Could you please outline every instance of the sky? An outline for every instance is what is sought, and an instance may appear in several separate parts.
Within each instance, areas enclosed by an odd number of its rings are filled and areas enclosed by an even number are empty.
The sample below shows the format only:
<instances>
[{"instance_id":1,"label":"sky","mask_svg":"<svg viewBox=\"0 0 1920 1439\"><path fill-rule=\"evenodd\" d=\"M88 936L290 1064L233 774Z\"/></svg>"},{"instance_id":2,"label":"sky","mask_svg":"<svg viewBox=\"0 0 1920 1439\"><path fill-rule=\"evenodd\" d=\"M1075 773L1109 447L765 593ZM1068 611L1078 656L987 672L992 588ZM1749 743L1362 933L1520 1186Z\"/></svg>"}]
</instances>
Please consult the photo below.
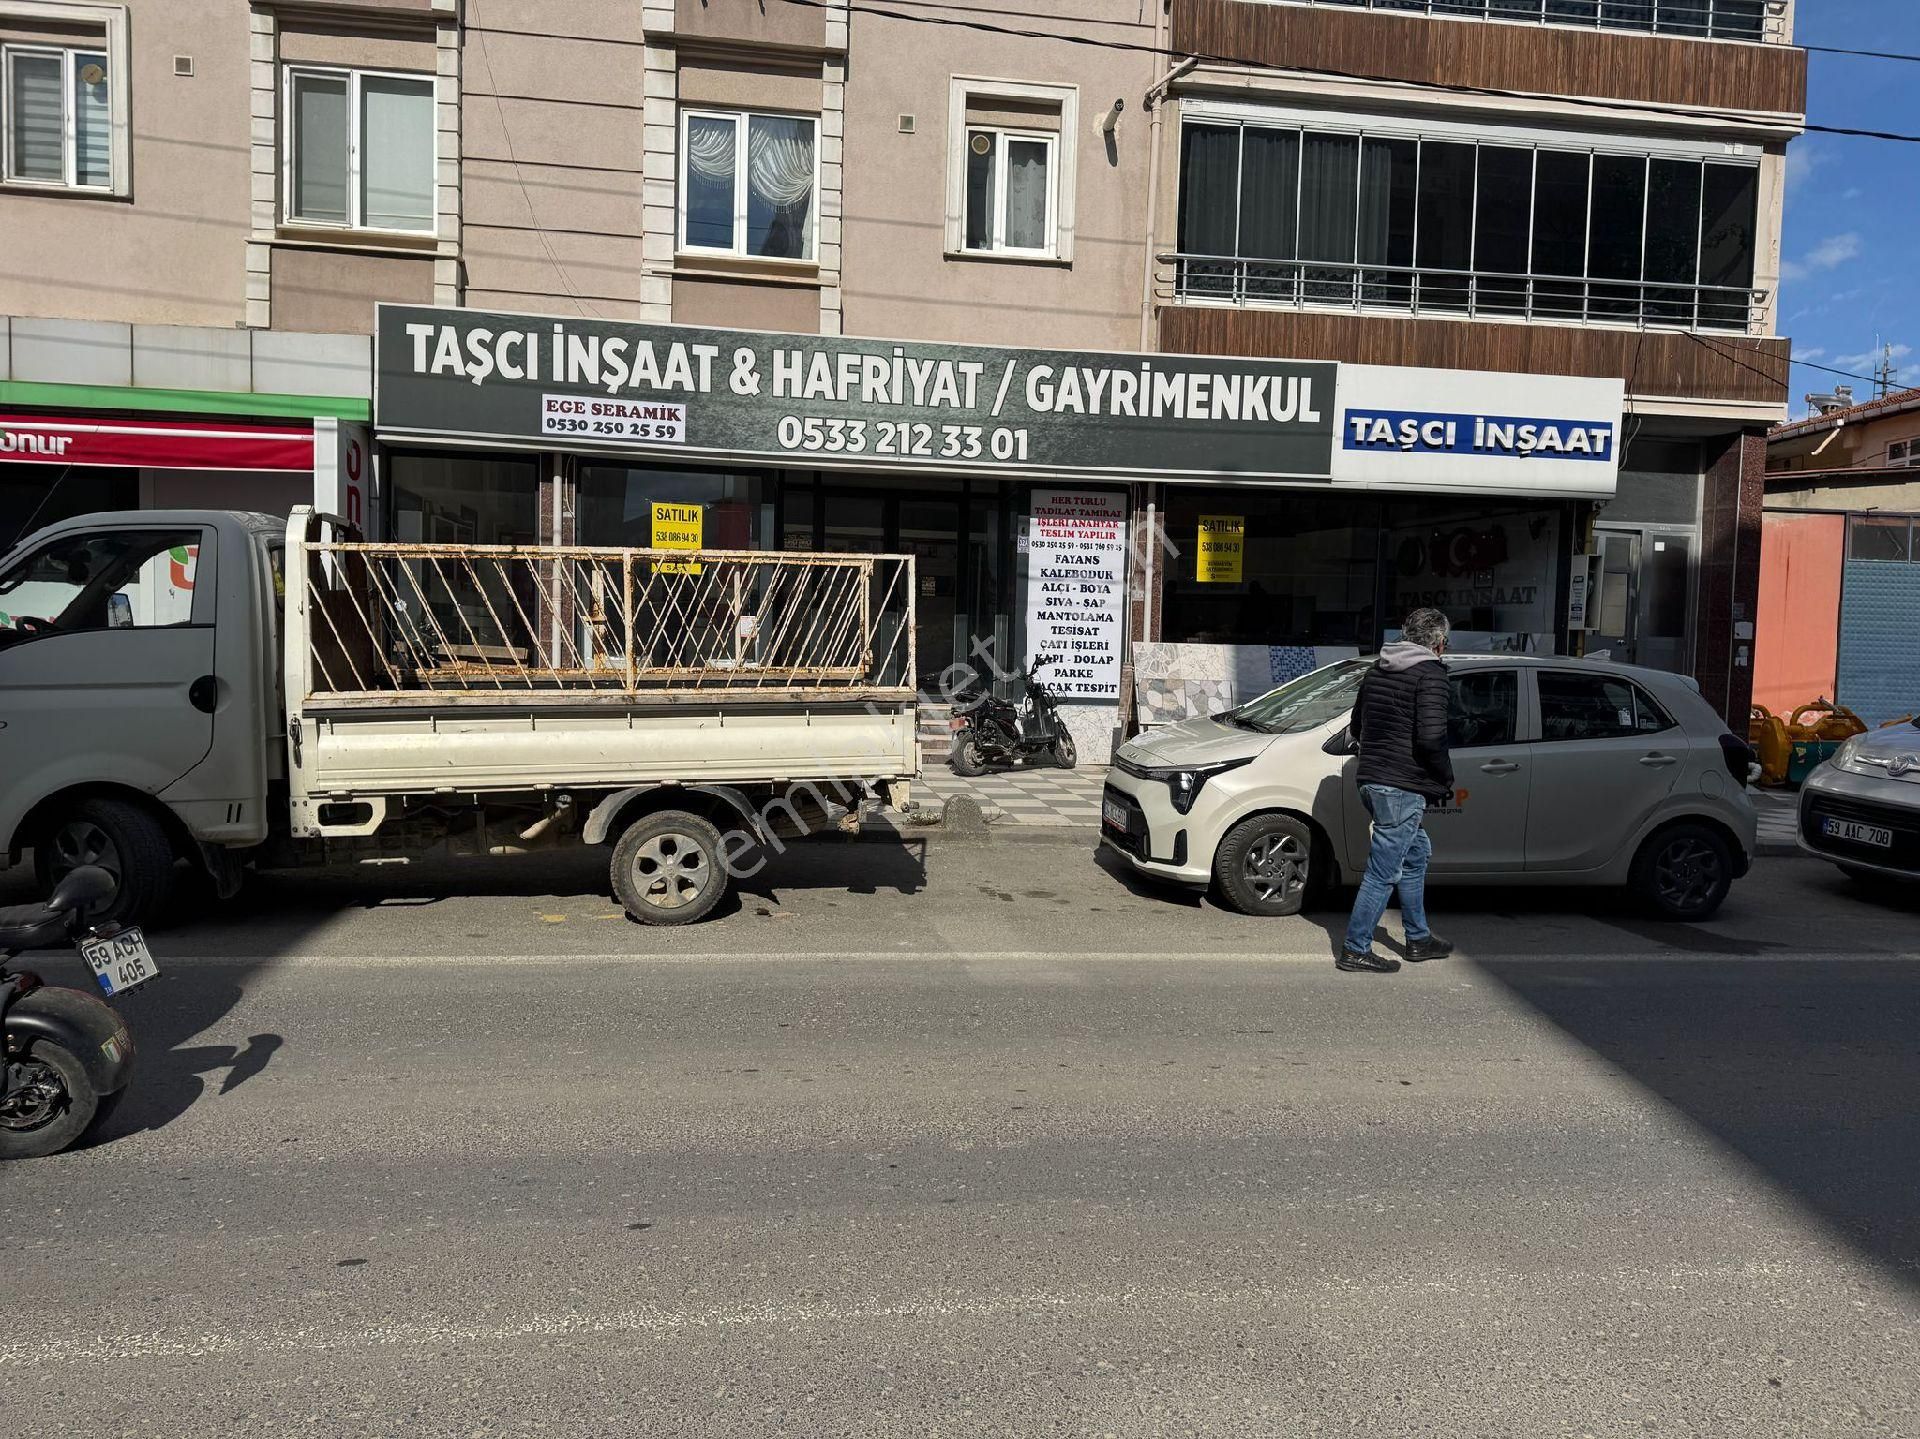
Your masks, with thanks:
<instances>
[{"instance_id":1,"label":"sky","mask_svg":"<svg viewBox=\"0 0 1920 1439\"><path fill-rule=\"evenodd\" d=\"M1793 357L1871 376L1881 345L1892 345L1900 388L1920 385L1920 145L1810 134L1789 146L1779 333L1793 338ZM1920 63L1815 54L1810 54L1809 123L1920 133ZM1797 0L1794 38L1801 44L1884 50L1920 55L1920 0ZM1790 386L1791 414L1804 414L1806 394L1852 383L1857 398L1871 397L1872 384L1795 365Z\"/></svg>"}]
</instances>

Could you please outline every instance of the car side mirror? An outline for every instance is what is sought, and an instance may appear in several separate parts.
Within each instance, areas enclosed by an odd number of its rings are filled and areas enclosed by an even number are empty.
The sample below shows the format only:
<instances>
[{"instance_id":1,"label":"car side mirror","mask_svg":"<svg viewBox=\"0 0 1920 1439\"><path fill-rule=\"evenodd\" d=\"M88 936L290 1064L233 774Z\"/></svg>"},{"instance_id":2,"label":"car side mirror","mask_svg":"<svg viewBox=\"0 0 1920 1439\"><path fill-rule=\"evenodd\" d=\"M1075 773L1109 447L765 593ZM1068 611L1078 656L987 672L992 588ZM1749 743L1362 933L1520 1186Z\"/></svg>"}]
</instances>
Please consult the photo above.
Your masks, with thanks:
<instances>
[{"instance_id":1,"label":"car side mirror","mask_svg":"<svg viewBox=\"0 0 1920 1439\"><path fill-rule=\"evenodd\" d=\"M1324 743L1322 747L1324 753L1337 756L1351 756L1359 753L1359 748L1352 736L1350 726L1343 726Z\"/></svg>"}]
</instances>

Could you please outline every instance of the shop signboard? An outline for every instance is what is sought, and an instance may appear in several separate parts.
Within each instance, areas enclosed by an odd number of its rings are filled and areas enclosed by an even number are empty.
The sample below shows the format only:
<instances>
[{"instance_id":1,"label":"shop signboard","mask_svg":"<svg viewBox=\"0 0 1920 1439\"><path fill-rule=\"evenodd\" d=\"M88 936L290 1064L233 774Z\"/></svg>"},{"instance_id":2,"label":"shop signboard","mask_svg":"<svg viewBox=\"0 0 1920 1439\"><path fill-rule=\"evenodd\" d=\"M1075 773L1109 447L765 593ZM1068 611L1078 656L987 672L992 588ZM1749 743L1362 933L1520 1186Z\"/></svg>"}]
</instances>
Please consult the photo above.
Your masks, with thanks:
<instances>
[{"instance_id":1,"label":"shop signboard","mask_svg":"<svg viewBox=\"0 0 1920 1439\"><path fill-rule=\"evenodd\" d=\"M1241 515L1202 515L1198 519L1196 578L1199 583L1241 584L1244 576L1245 517Z\"/></svg>"},{"instance_id":2,"label":"shop signboard","mask_svg":"<svg viewBox=\"0 0 1920 1439\"><path fill-rule=\"evenodd\" d=\"M375 422L381 436L687 458L707 456L841 467L1073 478L1109 474L1126 479L1236 477L1326 482L1334 460L1334 363L932 344L381 305L377 325Z\"/></svg>"},{"instance_id":3,"label":"shop signboard","mask_svg":"<svg viewBox=\"0 0 1920 1439\"><path fill-rule=\"evenodd\" d=\"M1119 696L1126 559L1125 498L1122 493L1071 489L1035 489L1031 495L1027 539L1027 653L1058 657L1042 675L1050 690L1062 698L1116 700Z\"/></svg>"},{"instance_id":4,"label":"shop signboard","mask_svg":"<svg viewBox=\"0 0 1920 1439\"><path fill-rule=\"evenodd\" d=\"M1492 493L1608 498L1616 491L1624 384L1618 379L1463 371L1341 364L1332 475L1335 485L1384 490Z\"/></svg>"}]
</instances>

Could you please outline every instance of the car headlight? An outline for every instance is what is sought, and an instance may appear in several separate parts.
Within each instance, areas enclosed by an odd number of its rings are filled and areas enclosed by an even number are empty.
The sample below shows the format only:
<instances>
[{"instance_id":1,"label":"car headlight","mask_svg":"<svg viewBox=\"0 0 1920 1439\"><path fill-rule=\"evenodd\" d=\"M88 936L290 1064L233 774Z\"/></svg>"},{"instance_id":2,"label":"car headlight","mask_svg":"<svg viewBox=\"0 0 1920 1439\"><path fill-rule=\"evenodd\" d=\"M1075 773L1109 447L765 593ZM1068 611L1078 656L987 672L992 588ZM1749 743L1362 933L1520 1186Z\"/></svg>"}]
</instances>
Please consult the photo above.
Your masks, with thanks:
<instances>
[{"instance_id":1,"label":"car headlight","mask_svg":"<svg viewBox=\"0 0 1920 1439\"><path fill-rule=\"evenodd\" d=\"M1209 779L1250 763L1253 755L1244 758L1210 765L1165 768L1151 771L1149 777L1162 780L1168 785L1171 802L1177 813L1185 815L1190 812L1201 790Z\"/></svg>"},{"instance_id":2,"label":"car headlight","mask_svg":"<svg viewBox=\"0 0 1920 1439\"><path fill-rule=\"evenodd\" d=\"M1849 772L1858 773L1864 772L1863 768L1856 763L1854 758L1859 747L1861 737L1857 734L1844 741L1831 757L1831 761L1836 767Z\"/></svg>"}]
</instances>

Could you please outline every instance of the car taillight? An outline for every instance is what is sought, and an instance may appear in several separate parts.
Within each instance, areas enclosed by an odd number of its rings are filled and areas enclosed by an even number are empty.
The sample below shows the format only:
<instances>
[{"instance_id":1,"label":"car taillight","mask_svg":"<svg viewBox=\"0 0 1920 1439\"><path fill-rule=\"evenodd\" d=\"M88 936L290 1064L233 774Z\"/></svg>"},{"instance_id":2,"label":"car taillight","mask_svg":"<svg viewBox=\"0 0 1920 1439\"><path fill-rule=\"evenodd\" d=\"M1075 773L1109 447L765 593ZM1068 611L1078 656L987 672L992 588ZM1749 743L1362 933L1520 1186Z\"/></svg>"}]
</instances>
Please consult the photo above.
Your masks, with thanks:
<instances>
[{"instance_id":1,"label":"car taillight","mask_svg":"<svg viewBox=\"0 0 1920 1439\"><path fill-rule=\"evenodd\" d=\"M1729 732L1718 736L1727 770L1739 786L1745 787L1748 782L1750 769L1757 758L1751 746L1744 740Z\"/></svg>"}]
</instances>

